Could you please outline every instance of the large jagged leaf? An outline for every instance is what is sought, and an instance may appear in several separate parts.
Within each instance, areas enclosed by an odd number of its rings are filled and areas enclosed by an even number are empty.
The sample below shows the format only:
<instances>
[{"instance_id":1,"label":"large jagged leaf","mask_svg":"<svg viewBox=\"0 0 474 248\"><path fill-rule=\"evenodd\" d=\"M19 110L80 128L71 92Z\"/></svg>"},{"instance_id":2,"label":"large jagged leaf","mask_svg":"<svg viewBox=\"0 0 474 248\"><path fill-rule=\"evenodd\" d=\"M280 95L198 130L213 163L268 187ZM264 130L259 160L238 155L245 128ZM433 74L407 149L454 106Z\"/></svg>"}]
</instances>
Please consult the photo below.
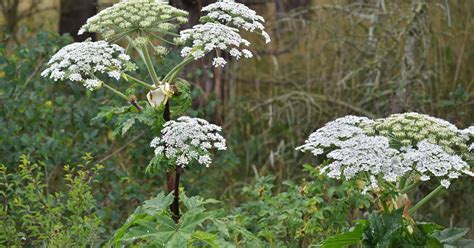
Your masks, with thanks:
<instances>
[{"instance_id":1,"label":"large jagged leaf","mask_svg":"<svg viewBox=\"0 0 474 248\"><path fill-rule=\"evenodd\" d=\"M350 231L339 234L334 235L323 241L319 246L321 248L338 248L345 247L351 245L356 245L361 243L362 239L362 235L364 231L368 226L368 221L364 220L361 220L357 222L357 223Z\"/></svg>"},{"instance_id":2,"label":"large jagged leaf","mask_svg":"<svg viewBox=\"0 0 474 248\"><path fill-rule=\"evenodd\" d=\"M461 238L467 234L469 230L468 228L447 228L439 232L433 234L431 235L442 243L446 243L448 242L455 241Z\"/></svg>"},{"instance_id":3,"label":"large jagged leaf","mask_svg":"<svg viewBox=\"0 0 474 248\"><path fill-rule=\"evenodd\" d=\"M474 240L471 240L463 239L461 240L451 241L444 244L444 248L469 248L474 247Z\"/></svg>"},{"instance_id":4,"label":"large jagged leaf","mask_svg":"<svg viewBox=\"0 0 474 248\"><path fill-rule=\"evenodd\" d=\"M192 234L192 238L198 241L205 243L209 245L213 248L219 248L220 246L217 241L217 235L204 232L200 231L197 231Z\"/></svg>"},{"instance_id":5,"label":"large jagged leaf","mask_svg":"<svg viewBox=\"0 0 474 248\"><path fill-rule=\"evenodd\" d=\"M205 221L213 217L217 216L220 211L208 211L210 212L191 213L187 213L182 217L182 221L180 224L180 231L184 232L188 234L192 234L195 230L197 226L201 224Z\"/></svg>"},{"instance_id":6,"label":"large jagged leaf","mask_svg":"<svg viewBox=\"0 0 474 248\"><path fill-rule=\"evenodd\" d=\"M149 200L145 201L142 207L143 211L150 215L153 215L158 214L165 210L170 206L173 201L174 197L173 193L169 193L166 197L163 192L160 192L156 197Z\"/></svg>"},{"instance_id":7,"label":"large jagged leaf","mask_svg":"<svg viewBox=\"0 0 474 248\"><path fill-rule=\"evenodd\" d=\"M363 234L363 243L369 246L382 247L389 247L394 244L398 244L402 243L402 234L405 227L403 219L403 208L400 208L389 213L385 213L381 214L373 213L369 218L369 225Z\"/></svg>"}]
</instances>

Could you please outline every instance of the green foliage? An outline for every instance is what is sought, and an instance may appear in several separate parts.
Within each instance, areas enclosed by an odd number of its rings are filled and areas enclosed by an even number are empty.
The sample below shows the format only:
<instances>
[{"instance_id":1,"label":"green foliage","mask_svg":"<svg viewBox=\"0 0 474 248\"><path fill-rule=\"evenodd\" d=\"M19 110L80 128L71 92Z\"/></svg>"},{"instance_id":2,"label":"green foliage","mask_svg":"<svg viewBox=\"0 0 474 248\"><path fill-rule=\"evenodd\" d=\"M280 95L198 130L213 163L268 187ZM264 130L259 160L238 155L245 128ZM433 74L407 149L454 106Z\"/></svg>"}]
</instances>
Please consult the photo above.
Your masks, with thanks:
<instances>
[{"instance_id":1,"label":"green foliage","mask_svg":"<svg viewBox=\"0 0 474 248\"><path fill-rule=\"evenodd\" d=\"M189 82L183 79L177 79L176 81L176 85L178 92L177 94L173 96L170 102L170 111L173 119L174 118L179 117L187 112L191 106L192 102L191 90Z\"/></svg>"},{"instance_id":2,"label":"green foliage","mask_svg":"<svg viewBox=\"0 0 474 248\"><path fill-rule=\"evenodd\" d=\"M251 244L261 246L256 238L248 231L237 224L234 216L225 216L223 209L209 210L206 206L210 204L215 204L220 202L212 199L205 200L199 196L187 197L183 192L181 195L184 207L182 215L178 223L175 223L169 210L169 207L173 200L173 193L166 195L161 192L154 198L144 202L144 204L136 209L134 213L130 216L122 227L117 230L110 243L116 246L135 245L149 247L193 247L196 245L214 247L234 247L228 240L245 244Z\"/></svg>"},{"instance_id":3,"label":"green foliage","mask_svg":"<svg viewBox=\"0 0 474 248\"><path fill-rule=\"evenodd\" d=\"M64 247L94 245L99 241L99 236L102 231L100 219L96 213L96 202L91 192L91 184L95 175L101 166L90 166L90 156L84 157L85 163L72 167L68 165L64 167L64 179L65 185L62 191L52 192L48 181L49 177L43 173L45 165L41 163L30 163L28 156L21 156L21 160L16 170L9 171L6 166L0 165L0 215L0 245L11 247Z\"/></svg>"},{"instance_id":4,"label":"green foliage","mask_svg":"<svg viewBox=\"0 0 474 248\"><path fill-rule=\"evenodd\" d=\"M360 244L361 240L361 237L364 231L367 228L368 224L366 220L360 220L358 221L357 221L355 226L349 229L349 231L329 237L321 243L320 248L335 248L344 247L350 245L355 245Z\"/></svg>"},{"instance_id":5,"label":"green foliage","mask_svg":"<svg viewBox=\"0 0 474 248\"><path fill-rule=\"evenodd\" d=\"M338 185L332 180L317 174L316 169L310 166L306 166L306 170L310 172L311 179L298 185L290 181L285 182L286 190L278 193L273 192L276 186L272 182L276 179L272 176L261 177L254 186L244 188L247 202L237 209L237 213L243 217L246 222L246 226L264 240L271 246L299 247L317 243L329 235L345 230L351 223L350 215L357 215L357 211L350 210L371 206L367 198L358 194L350 184Z\"/></svg>"},{"instance_id":6,"label":"green foliage","mask_svg":"<svg viewBox=\"0 0 474 248\"><path fill-rule=\"evenodd\" d=\"M348 231L333 236L322 242L319 246L321 248L334 248L345 247L348 245L361 245L364 247L451 247L467 247L474 244L474 240L466 240L460 239L467 234L468 229L456 228L449 228L443 229L442 226L432 223L416 223L412 220L403 216L403 207L388 213L381 213L373 212L370 216L368 220L359 220L356 225Z\"/></svg>"},{"instance_id":7,"label":"green foliage","mask_svg":"<svg viewBox=\"0 0 474 248\"><path fill-rule=\"evenodd\" d=\"M99 152L103 152L108 148L106 143L100 142L107 132L89 125L89 119L94 116L95 109L99 102L104 100L103 95L99 95L97 101L83 98L82 88L73 84L54 82L44 79L39 75L43 68L44 63L60 48L72 40L68 37L45 32L40 32L20 45L7 48L3 42L0 46L0 110L0 152L1 162L9 166L14 165L21 154L28 154L34 159L42 160L49 166L65 164L79 159L85 151L93 150Z\"/></svg>"},{"instance_id":8,"label":"green foliage","mask_svg":"<svg viewBox=\"0 0 474 248\"><path fill-rule=\"evenodd\" d=\"M156 108L152 106L146 102L140 102L144 107L140 112L133 106L126 106L114 107L108 106L102 107L100 112L92 120L91 118L91 123L98 124L102 122L111 122L116 115L116 120L113 124L115 127L113 133L114 136L122 136L126 134L134 125L140 123L147 126L156 133L160 133L159 132L161 128L164 123L163 114L163 107Z\"/></svg>"}]
</instances>

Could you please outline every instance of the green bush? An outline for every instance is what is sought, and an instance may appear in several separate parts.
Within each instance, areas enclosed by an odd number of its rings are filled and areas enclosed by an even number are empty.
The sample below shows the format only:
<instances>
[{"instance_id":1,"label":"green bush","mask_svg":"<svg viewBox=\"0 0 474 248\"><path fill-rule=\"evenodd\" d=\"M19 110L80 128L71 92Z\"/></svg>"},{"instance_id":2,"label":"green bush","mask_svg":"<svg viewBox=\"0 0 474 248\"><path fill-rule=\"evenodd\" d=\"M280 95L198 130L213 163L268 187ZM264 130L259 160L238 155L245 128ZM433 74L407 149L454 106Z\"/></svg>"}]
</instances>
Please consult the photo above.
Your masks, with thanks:
<instances>
[{"instance_id":1,"label":"green bush","mask_svg":"<svg viewBox=\"0 0 474 248\"><path fill-rule=\"evenodd\" d=\"M52 192L48 183L49 177L43 173L45 165L41 163L32 163L27 156L21 156L20 162L16 170L9 170L5 165L0 165L0 219L2 224L0 228L0 244L9 247L77 247L97 244L102 230L101 226L102 222L96 213L96 202L91 192L91 186L93 178L101 166L90 166L90 157L85 157L85 163L74 166L64 165L64 186L62 191Z\"/></svg>"}]
</instances>

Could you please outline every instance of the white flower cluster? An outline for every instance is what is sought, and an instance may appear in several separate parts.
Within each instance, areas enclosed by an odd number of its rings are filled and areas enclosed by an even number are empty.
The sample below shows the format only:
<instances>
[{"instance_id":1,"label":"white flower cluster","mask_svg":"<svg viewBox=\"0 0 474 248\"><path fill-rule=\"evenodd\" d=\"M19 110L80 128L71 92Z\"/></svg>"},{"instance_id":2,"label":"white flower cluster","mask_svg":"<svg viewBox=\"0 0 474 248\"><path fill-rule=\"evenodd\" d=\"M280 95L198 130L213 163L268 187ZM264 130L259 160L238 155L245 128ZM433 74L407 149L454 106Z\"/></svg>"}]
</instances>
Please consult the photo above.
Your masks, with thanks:
<instances>
[{"instance_id":1,"label":"white flower cluster","mask_svg":"<svg viewBox=\"0 0 474 248\"><path fill-rule=\"evenodd\" d=\"M326 173L329 177L349 179L359 175L368 180L364 191L378 187L377 180L381 179L393 183L408 173L414 173L419 176L422 181L428 180L432 177L439 179L442 185L447 188L450 184L450 180L457 178L463 174L474 176L468 164L464 159L468 150L466 143L467 131L461 131L449 122L436 118L415 113L394 115L374 121L363 117L347 116L330 122L310 135L305 144L297 148L297 150L310 151L316 156L323 156L330 161L321 168L321 173ZM403 138L408 140L411 142L403 142ZM403 137L402 142L399 137Z\"/></svg>"},{"instance_id":2,"label":"white flower cluster","mask_svg":"<svg viewBox=\"0 0 474 248\"><path fill-rule=\"evenodd\" d=\"M210 150L214 148L218 150L226 150L226 140L218 133L221 131L221 127L210 123L205 120L198 118L193 118L184 116L177 119L177 121L170 121L166 122L161 132L161 137L157 137L153 139L150 145L151 147L155 148L155 155L176 161L176 165L184 167L188 165L194 161L207 167L211 164L212 160L210 155Z\"/></svg>"},{"instance_id":3,"label":"white flower cluster","mask_svg":"<svg viewBox=\"0 0 474 248\"><path fill-rule=\"evenodd\" d=\"M252 32L259 31L264 38L266 43L268 43L271 41L270 37L266 31L264 25L265 21L263 17L259 15L257 15L255 11L240 3L237 3L233 0L223 0L211 4L207 6L202 9L203 12L209 12L200 19L204 22L209 21L219 22L224 24L230 26L237 28L241 28L247 31Z\"/></svg>"},{"instance_id":4,"label":"white flower cluster","mask_svg":"<svg viewBox=\"0 0 474 248\"><path fill-rule=\"evenodd\" d=\"M228 50L231 56L237 59L241 57L250 58L254 55L247 49L242 49L241 46L249 46L250 42L242 38L239 33L238 29L230 27L217 23L206 23L196 25L190 29L181 31L180 40L186 42L184 41L192 40L193 44L191 47L184 47L181 52L181 56L185 57L187 56L191 56L195 59L199 59L205 56L206 54L215 50ZM221 57L215 57L212 64L217 67L220 66L224 66L226 63L225 59Z\"/></svg>"},{"instance_id":5,"label":"white flower cluster","mask_svg":"<svg viewBox=\"0 0 474 248\"><path fill-rule=\"evenodd\" d=\"M112 6L101 11L96 15L88 19L86 24L80 29L79 34L86 32L99 32L107 39L119 39L126 35L134 34L138 34L142 32L161 33L166 33L173 32L177 29L178 24L182 24L188 21L187 17L188 13L186 11L175 8L161 1L147 0L129 0L117 3Z\"/></svg>"},{"instance_id":6,"label":"white flower cluster","mask_svg":"<svg viewBox=\"0 0 474 248\"><path fill-rule=\"evenodd\" d=\"M326 125L312 133L306 141L304 145L296 148L297 150L306 151L311 151L315 157L316 156L323 154L327 148L336 147L340 147L342 142L350 138L360 135L364 134L364 130L360 128L360 126L369 124L373 122L373 121L365 117L349 116L344 116L346 117L339 118L326 124Z\"/></svg>"},{"instance_id":7,"label":"white flower cluster","mask_svg":"<svg viewBox=\"0 0 474 248\"><path fill-rule=\"evenodd\" d=\"M253 57L252 52L244 47L248 47L251 43L247 40L242 38L239 32L242 29L251 32L258 32L264 36L266 43L270 42L270 38L268 34L264 29L264 19L254 11L242 4L229 0L224 0L208 5L201 10L209 13L200 19L202 24L196 25L189 29L180 32L180 36L177 40L181 43L192 41L192 45L182 49L181 53L182 57L191 56L195 59L200 59L210 52L217 51L217 57L212 60L215 67L223 67L227 62L218 52L225 51L229 53L231 57L238 59L242 57L249 58Z\"/></svg>"},{"instance_id":8,"label":"white flower cluster","mask_svg":"<svg viewBox=\"0 0 474 248\"><path fill-rule=\"evenodd\" d=\"M474 173L469 171L469 166L460 156L448 154L441 146L431 143L426 140L423 140L417 144L416 148L409 147L403 155L402 164L414 165L414 169L421 174L420 180L425 181L430 180L430 175L437 177L441 180L442 185L447 188L450 184L449 179L456 179L463 173L474 177Z\"/></svg>"},{"instance_id":9,"label":"white flower cluster","mask_svg":"<svg viewBox=\"0 0 474 248\"><path fill-rule=\"evenodd\" d=\"M93 42L88 41L69 44L62 48L52 57L48 63L48 68L43 71L41 75L44 77L49 77L55 81L60 80L68 80L83 83L86 88L90 90L100 88L102 82L96 78L96 73L101 73L105 74L109 77L119 80L122 72L129 70L132 66L129 56L124 53L124 49L117 45L108 43L104 41Z\"/></svg>"},{"instance_id":10,"label":"white flower cluster","mask_svg":"<svg viewBox=\"0 0 474 248\"><path fill-rule=\"evenodd\" d=\"M471 140L471 143L468 148L469 151L473 151L474 153L474 126L471 126L467 128L461 131L461 132L466 138Z\"/></svg>"}]
</instances>

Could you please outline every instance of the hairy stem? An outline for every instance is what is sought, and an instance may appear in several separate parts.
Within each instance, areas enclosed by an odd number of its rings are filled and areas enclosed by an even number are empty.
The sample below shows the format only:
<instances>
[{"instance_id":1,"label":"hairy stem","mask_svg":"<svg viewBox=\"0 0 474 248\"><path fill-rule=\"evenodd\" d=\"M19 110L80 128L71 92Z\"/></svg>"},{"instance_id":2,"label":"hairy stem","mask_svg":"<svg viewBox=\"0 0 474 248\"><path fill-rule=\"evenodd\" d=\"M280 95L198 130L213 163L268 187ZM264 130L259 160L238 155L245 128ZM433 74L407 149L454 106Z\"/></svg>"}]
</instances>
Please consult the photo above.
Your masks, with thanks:
<instances>
[{"instance_id":1,"label":"hairy stem","mask_svg":"<svg viewBox=\"0 0 474 248\"><path fill-rule=\"evenodd\" d=\"M117 90L111 86L107 84L104 82L102 82L102 85L107 89L111 91L115 94L127 101L129 101L130 100L128 96L127 96L121 92Z\"/></svg>"},{"instance_id":2,"label":"hairy stem","mask_svg":"<svg viewBox=\"0 0 474 248\"><path fill-rule=\"evenodd\" d=\"M164 78L163 81L166 82L171 83L176 77L181 70L188 64L194 60L194 58L190 56L188 57L187 57L182 61L170 70Z\"/></svg>"},{"instance_id":3,"label":"hairy stem","mask_svg":"<svg viewBox=\"0 0 474 248\"><path fill-rule=\"evenodd\" d=\"M154 68L148 49L146 45L143 45L141 48L141 54L147 68L154 84L157 85L159 85L159 79Z\"/></svg>"},{"instance_id":4,"label":"hairy stem","mask_svg":"<svg viewBox=\"0 0 474 248\"><path fill-rule=\"evenodd\" d=\"M443 190L444 186L440 185L436 188L421 200L410 209L408 210L409 214L412 214L416 212L417 210L428 202Z\"/></svg>"},{"instance_id":5,"label":"hairy stem","mask_svg":"<svg viewBox=\"0 0 474 248\"><path fill-rule=\"evenodd\" d=\"M153 85L151 85L139 79L127 74L123 73L122 76L125 80L129 81L129 80L142 86L150 90L154 90L157 88Z\"/></svg>"},{"instance_id":6,"label":"hairy stem","mask_svg":"<svg viewBox=\"0 0 474 248\"><path fill-rule=\"evenodd\" d=\"M174 170L174 172L172 168L167 171L167 185L169 193L173 192L174 196L174 199L172 205L170 206L170 210L173 216L172 216L175 223L178 223L180 218L179 203L179 190L180 176L180 172L181 168L177 165ZM164 114L163 112L163 117L165 121L170 121L171 118L170 113L170 108L169 101L167 101L165 105Z\"/></svg>"},{"instance_id":7,"label":"hairy stem","mask_svg":"<svg viewBox=\"0 0 474 248\"><path fill-rule=\"evenodd\" d=\"M104 82L102 84L105 88L109 90L120 97L128 102L132 105L139 111L140 111L143 109L137 102L135 97L129 97Z\"/></svg>"}]
</instances>

